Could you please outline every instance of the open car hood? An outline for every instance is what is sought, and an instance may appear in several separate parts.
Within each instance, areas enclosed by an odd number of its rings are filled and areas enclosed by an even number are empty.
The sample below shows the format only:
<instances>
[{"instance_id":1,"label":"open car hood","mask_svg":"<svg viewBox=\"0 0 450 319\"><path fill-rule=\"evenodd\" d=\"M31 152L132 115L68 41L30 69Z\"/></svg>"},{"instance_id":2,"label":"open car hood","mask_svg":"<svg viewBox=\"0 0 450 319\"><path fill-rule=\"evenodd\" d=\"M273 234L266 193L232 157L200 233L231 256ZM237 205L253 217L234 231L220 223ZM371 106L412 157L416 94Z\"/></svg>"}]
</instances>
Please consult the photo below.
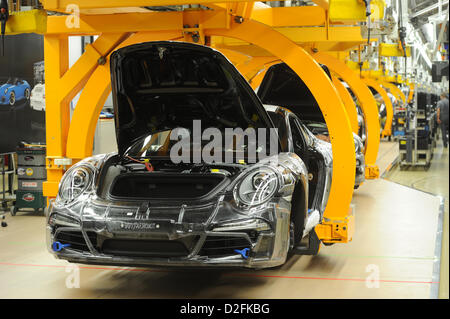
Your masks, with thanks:
<instances>
[{"instance_id":1,"label":"open car hood","mask_svg":"<svg viewBox=\"0 0 450 319\"><path fill-rule=\"evenodd\" d=\"M267 71L259 88L257 93L263 103L268 104L281 106L287 108L297 115L300 119L318 122L325 122L321 111L318 104L310 91L306 85L296 73L285 63L280 63L270 67ZM321 66L331 79L330 72L325 65Z\"/></svg>"},{"instance_id":2,"label":"open car hood","mask_svg":"<svg viewBox=\"0 0 450 319\"><path fill-rule=\"evenodd\" d=\"M193 120L201 120L202 129L213 127L221 129L227 128L274 127L261 102L247 82L229 61L220 53L208 47L195 44L167 41L136 44L119 49L111 55L111 73L116 132L119 155L123 156L131 145L144 137L154 133L181 127L191 130Z\"/></svg>"}]
</instances>

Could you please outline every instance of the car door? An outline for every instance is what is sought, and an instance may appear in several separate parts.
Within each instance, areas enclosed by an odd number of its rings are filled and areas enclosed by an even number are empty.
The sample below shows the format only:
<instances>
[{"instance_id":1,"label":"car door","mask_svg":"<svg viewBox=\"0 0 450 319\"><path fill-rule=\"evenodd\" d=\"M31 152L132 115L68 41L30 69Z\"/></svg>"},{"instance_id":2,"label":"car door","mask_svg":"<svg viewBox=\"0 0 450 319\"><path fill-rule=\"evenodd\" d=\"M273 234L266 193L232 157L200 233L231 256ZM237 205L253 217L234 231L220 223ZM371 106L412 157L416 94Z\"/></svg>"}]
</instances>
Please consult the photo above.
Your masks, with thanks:
<instances>
[{"instance_id":1,"label":"car door","mask_svg":"<svg viewBox=\"0 0 450 319\"><path fill-rule=\"evenodd\" d=\"M15 83L15 87L16 99L18 100L23 98L24 96L24 85L23 80L17 79Z\"/></svg>"},{"instance_id":2,"label":"car door","mask_svg":"<svg viewBox=\"0 0 450 319\"><path fill-rule=\"evenodd\" d=\"M314 137L308 131L308 130L295 115L291 114L289 117L289 125L291 133L294 152L299 155L307 167L308 171L309 189L309 199L308 203L309 209L319 209L322 197L324 193L325 177L325 166L322 154L318 152L314 146Z\"/></svg>"},{"instance_id":3,"label":"car door","mask_svg":"<svg viewBox=\"0 0 450 319\"><path fill-rule=\"evenodd\" d=\"M309 152L310 152L308 144L308 140L304 133L300 128L298 121L295 116L289 115L288 119L289 125L290 130L292 138L291 142L292 144L292 148L297 155L301 157L309 171L309 157L310 159Z\"/></svg>"}]
</instances>

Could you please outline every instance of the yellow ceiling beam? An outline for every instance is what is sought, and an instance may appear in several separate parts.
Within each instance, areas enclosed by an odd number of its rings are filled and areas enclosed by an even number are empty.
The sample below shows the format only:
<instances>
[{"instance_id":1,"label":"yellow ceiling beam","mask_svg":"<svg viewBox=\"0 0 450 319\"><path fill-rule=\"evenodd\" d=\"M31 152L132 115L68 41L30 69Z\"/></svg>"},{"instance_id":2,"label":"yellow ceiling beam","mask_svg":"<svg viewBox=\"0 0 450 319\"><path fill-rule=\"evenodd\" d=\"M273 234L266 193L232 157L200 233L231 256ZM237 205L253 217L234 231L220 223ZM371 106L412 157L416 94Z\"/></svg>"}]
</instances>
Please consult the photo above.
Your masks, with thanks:
<instances>
[{"instance_id":1,"label":"yellow ceiling beam","mask_svg":"<svg viewBox=\"0 0 450 319\"><path fill-rule=\"evenodd\" d=\"M89 34L97 34L107 32L119 32L126 30L131 32L160 31L178 30L182 31L183 27L187 23L197 24L203 29L229 28L230 16L224 11L202 10L197 11L171 12L125 13L127 14L101 15L84 15L80 16L79 27L72 28L65 23L69 16L52 16L48 17L47 34L62 34L67 33L72 35Z\"/></svg>"},{"instance_id":2,"label":"yellow ceiling beam","mask_svg":"<svg viewBox=\"0 0 450 319\"><path fill-rule=\"evenodd\" d=\"M399 44L380 43L379 48L379 52L380 56L390 57L397 56L403 57L404 55L403 50ZM406 56L409 57L411 56L411 48L410 46L406 46Z\"/></svg>"},{"instance_id":3,"label":"yellow ceiling beam","mask_svg":"<svg viewBox=\"0 0 450 319\"><path fill-rule=\"evenodd\" d=\"M330 27L328 30L324 27L304 27L300 28L290 27L280 27L275 29L282 34L298 44L304 47L312 48L318 51L343 51L348 50L362 43L367 42L361 36L359 27ZM219 48L224 48L239 51L251 56L270 56L270 54L261 48L236 39L218 37L214 37L213 40L214 45Z\"/></svg>"},{"instance_id":4,"label":"yellow ceiling beam","mask_svg":"<svg viewBox=\"0 0 450 319\"><path fill-rule=\"evenodd\" d=\"M331 22L352 22L365 21L367 20L366 11L366 7L363 1L359 0L330 0L329 11L329 18ZM384 18L384 10L385 4L384 0L371 0L371 14L370 16L371 20L378 20Z\"/></svg>"},{"instance_id":5,"label":"yellow ceiling beam","mask_svg":"<svg viewBox=\"0 0 450 319\"><path fill-rule=\"evenodd\" d=\"M50 16L47 20L48 22L47 33L92 34L106 32L119 32L124 30L136 32L160 30L165 31L169 30L182 29L186 19L191 20L196 20L198 25L204 29L228 28L231 17L225 10L190 10L185 11L134 13L124 13L109 15L81 15L79 21L79 26L75 27L67 23L68 19L74 19L69 16ZM324 26L326 21L325 11L319 7L266 8L254 8L251 12L248 6L247 11L243 11L243 14L250 14L252 19L273 27L290 27L296 29L305 36L309 35L312 40L320 33L322 38L326 37L325 29L316 30L312 29L299 29L295 27L318 26ZM354 29L349 29L341 30L339 36L346 37L352 37L361 40L359 27ZM331 36L337 32L332 29ZM287 32L294 32L291 30L284 30ZM350 31L349 35L345 34Z\"/></svg>"},{"instance_id":6,"label":"yellow ceiling beam","mask_svg":"<svg viewBox=\"0 0 450 319\"><path fill-rule=\"evenodd\" d=\"M42 34L46 32L47 20L47 16L46 11L36 9L34 10L14 12L11 12L8 20L6 24L5 34L10 35L20 34L25 33L37 33Z\"/></svg>"},{"instance_id":7,"label":"yellow ceiling beam","mask_svg":"<svg viewBox=\"0 0 450 319\"><path fill-rule=\"evenodd\" d=\"M94 1L88 0L43 0L45 10L32 10L24 12L12 13L6 27L6 34L30 33L65 33L74 35L91 34L98 34L104 32L120 32L124 30L135 32L160 30L164 31L178 29L184 25L183 17L196 15L200 28L229 28L229 21L235 16L241 16L245 19L251 19L273 27L282 27L331 26L335 23L366 21L365 17L361 16L364 7L360 0L346 0L316 1L323 5L313 6L291 7L280 7L272 8L260 2L253 1L221 0L219 4L211 0L200 0L196 2L214 9L205 11L201 9L178 11L161 12L145 10L143 6L172 5L182 4L189 0L158 0L154 1L134 0L127 1L111 0ZM47 21L46 10L73 13L75 7L81 13L79 17L74 15L62 16L50 16ZM305 30L300 31L314 39L319 31L323 37L323 30ZM372 8L379 8L373 4L384 1L380 0L372 0ZM326 33L325 36L332 36L335 31L330 28L330 34ZM81 22L79 26L74 26L74 20ZM345 33L341 32L341 36L346 40ZM338 46L335 50L342 50Z\"/></svg>"},{"instance_id":8,"label":"yellow ceiling beam","mask_svg":"<svg viewBox=\"0 0 450 319\"><path fill-rule=\"evenodd\" d=\"M88 0L42 0L43 8L50 11L68 12L67 7L69 6L76 5L81 11L85 9L112 8L137 7L160 6L168 6L192 4L192 1L188 0L129 0L125 1L121 0L94 0L96 1ZM208 6L208 4L223 3L241 3L246 2L241 0L198 0L193 4L198 4ZM248 2L254 2L253 0Z\"/></svg>"},{"instance_id":9,"label":"yellow ceiling beam","mask_svg":"<svg viewBox=\"0 0 450 319\"><path fill-rule=\"evenodd\" d=\"M259 7L255 6L251 15L251 19L258 21L270 26L277 27L304 26L321 26L325 25L326 18L325 11L323 8L316 6L290 7Z\"/></svg>"}]
</instances>

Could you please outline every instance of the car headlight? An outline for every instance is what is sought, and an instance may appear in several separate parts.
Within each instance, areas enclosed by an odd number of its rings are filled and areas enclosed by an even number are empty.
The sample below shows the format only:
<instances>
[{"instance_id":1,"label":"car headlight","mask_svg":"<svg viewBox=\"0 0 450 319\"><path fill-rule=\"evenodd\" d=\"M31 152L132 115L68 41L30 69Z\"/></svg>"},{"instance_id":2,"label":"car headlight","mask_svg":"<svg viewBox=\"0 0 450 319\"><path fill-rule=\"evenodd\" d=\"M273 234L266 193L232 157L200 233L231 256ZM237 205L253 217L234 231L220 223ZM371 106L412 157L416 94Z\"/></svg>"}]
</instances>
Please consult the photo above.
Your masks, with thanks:
<instances>
[{"instance_id":1,"label":"car headlight","mask_svg":"<svg viewBox=\"0 0 450 319\"><path fill-rule=\"evenodd\" d=\"M90 187L93 181L94 171L93 167L87 164L82 164L73 167L66 172L61 181L58 195L59 199L65 202L70 202L78 197Z\"/></svg>"},{"instance_id":2,"label":"car headlight","mask_svg":"<svg viewBox=\"0 0 450 319\"><path fill-rule=\"evenodd\" d=\"M267 166L261 166L250 171L244 175L239 183L235 187L233 192L236 203L251 207L259 205L271 199L278 190L280 185L279 174L273 169Z\"/></svg>"}]
</instances>

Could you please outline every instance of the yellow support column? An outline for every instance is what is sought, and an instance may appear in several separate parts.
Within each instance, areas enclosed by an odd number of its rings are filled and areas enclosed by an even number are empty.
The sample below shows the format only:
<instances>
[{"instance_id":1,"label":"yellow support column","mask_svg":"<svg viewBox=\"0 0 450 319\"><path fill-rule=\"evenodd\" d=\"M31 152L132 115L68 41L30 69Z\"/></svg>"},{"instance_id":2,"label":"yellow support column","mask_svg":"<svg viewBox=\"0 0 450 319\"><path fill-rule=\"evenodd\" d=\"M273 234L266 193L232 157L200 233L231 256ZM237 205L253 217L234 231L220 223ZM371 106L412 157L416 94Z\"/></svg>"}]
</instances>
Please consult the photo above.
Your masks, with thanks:
<instances>
[{"instance_id":1,"label":"yellow support column","mask_svg":"<svg viewBox=\"0 0 450 319\"><path fill-rule=\"evenodd\" d=\"M352 126L352 129L355 134L358 134L359 129L358 116L356 106L349 92L342 83L336 76L332 76L332 81L338 92L343 102L345 107Z\"/></svg>"},{"instance_id":2,"label":"yellow support column","mask_svg":"<svg viewBox=\"0 0 450 319\"><path fill-rule=\"evenodd\" d=\"M68 36L46 35L44 37L45 67L46 113L46 134L47 156L47 180L43 185L43 190L44 196L51 197L55 197L57 193L59 182L64 172L64 168L60 165L58 166L53 164L53 158L61 158L65 156L67 135L69 127L70 117L70 101L59 99L58 84L59 80L67 70L69 62L68 57Z\"/></svg>"},{"instance_id":3,"label":"yellow support column","mask_svg":"<svg viewBox=\"0 0 450 319\"><path fill-rule=\"evenodd\" d=\"M344 62L328 54L321 52L317 52L319 53L313 54L313 58L317 61L326 65L331 70L343 79L349 85L356 96L360 104L365 116L367 135L365 151L366 169L366 173L365 175L367 179L375 179L379 177L379 169L376 163L380 141L380 129L378 109L374 97L368 88L361 80L354 71L347 67Z\"/></svg>"}]
</instances>

